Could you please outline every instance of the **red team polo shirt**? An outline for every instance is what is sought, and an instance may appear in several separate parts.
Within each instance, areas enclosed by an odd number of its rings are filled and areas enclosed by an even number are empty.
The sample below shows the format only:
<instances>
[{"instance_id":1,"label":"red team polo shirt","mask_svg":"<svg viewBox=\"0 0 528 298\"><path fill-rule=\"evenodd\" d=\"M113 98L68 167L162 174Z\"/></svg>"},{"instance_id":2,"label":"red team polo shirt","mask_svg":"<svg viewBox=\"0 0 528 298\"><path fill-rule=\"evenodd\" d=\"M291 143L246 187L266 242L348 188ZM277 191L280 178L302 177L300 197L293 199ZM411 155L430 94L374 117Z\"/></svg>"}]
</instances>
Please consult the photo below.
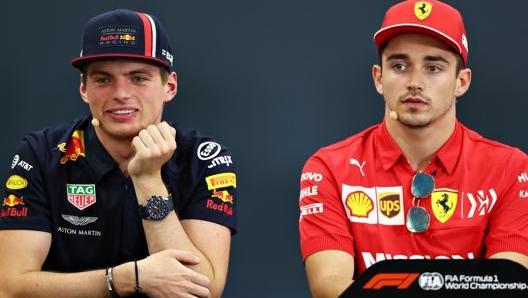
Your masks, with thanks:
<instances>
[{"instance_id":1,"label":"red team polo shirt","mask_svg":"<svg viewBox=\"0 0 528 298\"><path fill-rule=\"evenodd\" d=\"M300 208L299 226L301 251L303 259L316 252L326 250L342 250L355 257L356 277L377 261L395 259L470 259L487 257L499 251L511 251L528 254L528 156L520 150L485 138L457 121L454 133L423 172L431 174L435 173L435 190L431 196L420 199L419 205L427 209L431 219L429 228L421 233L410 233L405 224L407 212L412 205L411 183L415 173L390 135L382 122L344 140L320 149L306 161L301 175L299 204Z\"/></svg>"}]
</instances>

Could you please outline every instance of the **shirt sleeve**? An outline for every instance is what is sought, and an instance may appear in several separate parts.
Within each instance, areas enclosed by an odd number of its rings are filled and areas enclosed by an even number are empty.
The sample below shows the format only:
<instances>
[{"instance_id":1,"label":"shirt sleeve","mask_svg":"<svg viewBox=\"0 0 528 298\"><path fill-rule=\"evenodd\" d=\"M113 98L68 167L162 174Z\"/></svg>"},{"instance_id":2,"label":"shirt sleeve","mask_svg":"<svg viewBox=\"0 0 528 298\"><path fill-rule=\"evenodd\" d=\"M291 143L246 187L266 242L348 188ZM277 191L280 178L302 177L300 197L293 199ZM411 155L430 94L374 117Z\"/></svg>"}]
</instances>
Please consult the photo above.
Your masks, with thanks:
<instances>
[{"instance_id":1,"label":"shirt sleeve","mask_svg":"<svg viewBox=\"0 0 528 298\"><path fill-rule=\"evenodd\" d=\"M237 215L238 203L237 178L237 168L231 153L229 149L223 145L212 140L203 139L191 155L192 160L191 162L196 168L192 175L196 185L191 197L189 204L181 215L181 219L200 219L217 223L229 227L233 235L237 232Z\"/></svg>"},{"instance_id":2,"label":"shirt sleeve","mask_svg":"<svg viewBox=\"0 0 528 298\"><path fill-rule=\"evenodd\" d=\"M0 221L0 229L25 229L51 232L51 228L50 217L47 198L46 200L44 181L42 171L40 168L40 163L27 138L25 138L19 145L13 158L8 173L8 177L6 182L3 187L3 201L1 206Z\"/></svg>"},{"instance_id":3,"label":"shirt sleeve","mask_svg":"<svg viewBox=\"0 0 528 298\"><path fill-rule=\"evenodd\" d=\"M493 210L489 220L489 230L485 240L486 248L485 256L487 257L501 251L512 251L528 255L528 158L526 154L516 149L509 160L503 173L503 186L497 196L497 203Z\"/></svg>"},{"instance_id":4,"label":"shirt sleeve","mask_svg":"<svg viewBox=\"0 0 528 298\"><path fill-rule=\"evenodd\" d=\"M326 250L339 250L347 252L354 257L353 237L349 231L348 220L342 204L340 182L336 180L334 173L335 169L327 157L324 150L320 150L308 159L304 165L300 179L299 207L300 211L299 223L300 243L303 261L310 255L316 252Z\"/></svg>"}]
</instances>

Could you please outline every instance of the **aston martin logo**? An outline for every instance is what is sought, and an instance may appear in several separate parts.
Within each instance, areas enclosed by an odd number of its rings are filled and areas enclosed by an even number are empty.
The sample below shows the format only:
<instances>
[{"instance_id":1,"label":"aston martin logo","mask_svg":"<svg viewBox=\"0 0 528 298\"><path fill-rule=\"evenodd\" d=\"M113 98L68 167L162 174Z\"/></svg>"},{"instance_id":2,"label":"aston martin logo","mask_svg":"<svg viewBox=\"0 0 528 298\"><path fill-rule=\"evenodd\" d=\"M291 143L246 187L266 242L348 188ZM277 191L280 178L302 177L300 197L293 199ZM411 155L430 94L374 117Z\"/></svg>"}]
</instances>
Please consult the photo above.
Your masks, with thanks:
<instances>
[{"instance_id":1,"label":"aston martin logo","mask_svg":"<svg viewBox=\"0 0 528 298\"><path fill-rule=\"evenodd\" d=\"M82 217L71 215L62 214L62 218L74 225L78 226L82 226L95 222L99 218L95 217Z\"/></svg>"},{"instance_id":2,"label":"aston martin logo","mask_svg":"<svg viewBox=\"0 0 528 298\"><path fill-rule=\"evenodd\" d=\"M419 1L415 3L414 8L414 12L416 16L419 20L423 20L429 16L432 10L432 4L426 1Z\"/></svg>"}]
</instances>

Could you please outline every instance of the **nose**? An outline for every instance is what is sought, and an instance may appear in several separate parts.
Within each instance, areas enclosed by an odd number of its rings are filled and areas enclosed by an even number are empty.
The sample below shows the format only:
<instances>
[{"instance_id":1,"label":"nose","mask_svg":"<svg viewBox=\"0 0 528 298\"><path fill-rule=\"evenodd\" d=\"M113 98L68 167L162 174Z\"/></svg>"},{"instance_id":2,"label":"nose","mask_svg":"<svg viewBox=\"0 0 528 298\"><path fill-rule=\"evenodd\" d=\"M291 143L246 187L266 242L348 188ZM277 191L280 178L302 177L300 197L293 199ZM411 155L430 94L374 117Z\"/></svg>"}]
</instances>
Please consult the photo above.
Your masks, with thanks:
<instances>
[{"instance_id":1,"label":"nose","mask_svg":"<svg viewBox=\"0 0 528 298\"><path fill-rule=\"evenodd\" d=\"M413 69L413 70L409 75L409 79L407 87L407 90L412 93L419 92L423 91L425 85L422 79L422 74L420 70L421 69Z\"/></svg>"},{"instance_id":2,"label":"nose","mask_svg":"<svg viewBox=\"0 0 528 298\"><path fill-rule=\"evenodd\" d=\"M129 98L130 98L130 91L129 80L125 78L116 78L114 82L114 98L116 99L125 100Z\"/></svg>"}]
</instances>

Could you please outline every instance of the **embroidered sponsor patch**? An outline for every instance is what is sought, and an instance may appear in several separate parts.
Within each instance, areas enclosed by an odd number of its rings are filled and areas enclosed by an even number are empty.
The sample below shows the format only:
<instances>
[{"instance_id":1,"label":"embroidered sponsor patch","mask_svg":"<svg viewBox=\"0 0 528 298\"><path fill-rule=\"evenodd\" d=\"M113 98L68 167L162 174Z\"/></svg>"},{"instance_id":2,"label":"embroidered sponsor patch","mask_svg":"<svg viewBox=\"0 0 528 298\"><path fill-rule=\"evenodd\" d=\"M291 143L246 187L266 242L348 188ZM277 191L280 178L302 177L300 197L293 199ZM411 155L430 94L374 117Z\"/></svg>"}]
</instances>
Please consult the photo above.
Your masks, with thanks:
<instances>
[{"instance_id":1,"label":"embroidered sponsor patch","mask_svg":"<svg viewBox=\"0 0 528 298\"><path fill-rule=\"evenodd\" d=\"M67 198L70 203L80 210L82 210L96 203L96 199L95 184L67 184Z\"/></svg>"},{"instance_id":2,"label":"embroidered sponsor patch","mask_svg":"<svg viewBox=\"0 0 528 298\"><path fill-rule=\"evenodd\" d=\"M6 188L13 190L17 190L22 189L28 186L28 181L24 178L18 175L12 175L7 179L6 184Z\"/></svg>"},{"instance_id":3,"label":"embroidered sponsor patch","mask_svg":"<svg viewBox=\"0 0 528 298\"><path fill-rule=\"evenodd\" d=\"M221 147L218 143L210 141L206 142L204 142L199 145L197 151L197 155L200 160L209 160L215 157L220 153Z\"/></svg>"},{"instance_id":4,"label":"embroidered sponsor patch","mask_svg":"<svg viewBox=\"0 0 528 298\"><path fill-rule=\"evenodd\" d=\"M27 217L28 209L22 197L15 196L13 193L4 198L2 205L0 209L0 217Z\"/></svg>"},{"instance_id":5,"label":"embroidered sponsor patch","mask_svg":"<svg viewBox=\"0 0 528 298\"><path fill-rule=\"evenodd\" d=\"M232 187L236 188L236 173L227 172L226 173L222 173L209 176L208 175L205 179L209 190L215 190L219 188L223 188L232 186Z\"/></svg>"},{"instance_id":6,"label":"embroidered sponsor patch","mask_svg":"<svg viewBox=\"0 0 528 298\"><path fill-rule=\"evenodd\" d=\"M65 164L68 160L75 161L80 156L87 157L85 156L84 135L84 130L75 130L71 136L68 144L64 143L60 143L58 146L59 150L65 153L60 160L60 164Z\"/></svg>"}]
</instances>

